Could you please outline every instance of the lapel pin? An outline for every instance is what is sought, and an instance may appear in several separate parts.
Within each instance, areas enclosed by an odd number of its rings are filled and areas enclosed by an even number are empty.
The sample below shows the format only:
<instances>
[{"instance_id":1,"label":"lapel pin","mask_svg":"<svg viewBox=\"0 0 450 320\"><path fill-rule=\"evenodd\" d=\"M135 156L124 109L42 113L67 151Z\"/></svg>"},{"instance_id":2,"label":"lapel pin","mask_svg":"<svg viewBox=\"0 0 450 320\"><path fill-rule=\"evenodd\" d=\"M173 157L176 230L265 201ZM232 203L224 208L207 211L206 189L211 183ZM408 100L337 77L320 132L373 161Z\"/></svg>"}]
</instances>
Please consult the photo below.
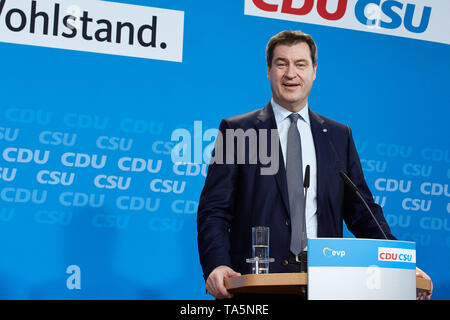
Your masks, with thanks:
<instances>
[{"instance_id":1,"label":"lapel pin","mask_svg":"<svg viewBox=\"0 0 450 320\"><path fill-rule=\"evenodd\" d=\"M323 132L327 132L327 129L325 128L324 127Z\"/></svg>"}]
</instances>

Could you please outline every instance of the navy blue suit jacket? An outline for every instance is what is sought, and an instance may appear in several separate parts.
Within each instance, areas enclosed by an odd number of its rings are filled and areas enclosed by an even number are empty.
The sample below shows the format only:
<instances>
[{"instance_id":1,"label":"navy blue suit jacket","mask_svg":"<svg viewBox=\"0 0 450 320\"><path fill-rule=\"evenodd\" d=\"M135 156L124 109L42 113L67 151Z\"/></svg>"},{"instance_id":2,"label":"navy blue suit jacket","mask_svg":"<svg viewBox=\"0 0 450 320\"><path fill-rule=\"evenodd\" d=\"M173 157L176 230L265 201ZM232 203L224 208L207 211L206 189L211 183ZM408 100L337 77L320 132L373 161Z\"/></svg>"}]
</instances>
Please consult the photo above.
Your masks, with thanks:
<instances>
[{"instance_id":1,"label":"navy blue suit jacket","mask_svg":"<svg viewBox=\"0 0 450 320\"><path fill-rule=\"evenodd\" d=\"M287 272L281 262L289 257L291 230L286 174L281 148L279 148L279 171L273 175L260 175L261 164L236 164L210 164L199 202L197 221L199 255L205 280L216 266L225 265L243 274L250 273L250 265L244 260L251 257L251 227L256 226L270 226L270 254L275 260L270 266L270 273ZM352 136L351 129L347 126L322 116L310 110L310 122L316 152L317 170L317 201L318 237L343 237L343 220L355 236L361 238L384 238L376 224L364 206L351 189L347 188L338 173L339 169L345 171L359 189L371 208L388 238L394 239L380 207L373 201L373 197L365 181L358 154ZM219 129L225 138L226 129L277 129L271 103L264 108L242 115L222 120ZM228 154L234 150L225 150L225 146L219 146Z\"/></svg>"}]
</instances>

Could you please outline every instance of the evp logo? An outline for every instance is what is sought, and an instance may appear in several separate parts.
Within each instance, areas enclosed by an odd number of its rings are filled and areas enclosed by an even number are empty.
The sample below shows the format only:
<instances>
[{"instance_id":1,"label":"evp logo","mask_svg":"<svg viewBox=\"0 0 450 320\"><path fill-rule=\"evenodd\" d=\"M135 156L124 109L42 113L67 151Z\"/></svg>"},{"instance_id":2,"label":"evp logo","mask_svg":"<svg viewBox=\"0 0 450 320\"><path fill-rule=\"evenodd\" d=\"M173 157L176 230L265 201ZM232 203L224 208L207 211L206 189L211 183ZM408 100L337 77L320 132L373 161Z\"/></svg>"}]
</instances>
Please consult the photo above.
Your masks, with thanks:
<instances>
[{"instance_id":1,"label":"evp logo","mask_svg":"<svg viewBox=\"0 0 450 320\"><path fill-rule=\"evenodd\" d=\"M416 263L416 251L414 250L409 249L391 248L383 247L379 247L378 250L378 261L402 262L405 263Z\"/></svg>"},{"instance_id":2,"label":"evp logo","mask_svg":"<svg viewBox=\"0 0 450 320\"><path fill-rule=\"evenodd\" d=\"M346 255L346 251L344 250L336 250L326 247L324 247L322 253L323 251L323 255L327 257L338 257L342 258Z\"/></svg>"},{"instance_id":3,"label":"evp logo","mask_svg":"<svg viewBox=\"0 0 450 320\"><path fill-rule=\"evenodd\" d=\"M450 36L442 31L450 26L448 19L439 12L448 12L450 5L448 1L430 0L424 1L412 0L294 0L245 0L245 14L308 23L330 26L369 32L373 32L445 43L450 43Z\"/></svg>"}]
</instances>

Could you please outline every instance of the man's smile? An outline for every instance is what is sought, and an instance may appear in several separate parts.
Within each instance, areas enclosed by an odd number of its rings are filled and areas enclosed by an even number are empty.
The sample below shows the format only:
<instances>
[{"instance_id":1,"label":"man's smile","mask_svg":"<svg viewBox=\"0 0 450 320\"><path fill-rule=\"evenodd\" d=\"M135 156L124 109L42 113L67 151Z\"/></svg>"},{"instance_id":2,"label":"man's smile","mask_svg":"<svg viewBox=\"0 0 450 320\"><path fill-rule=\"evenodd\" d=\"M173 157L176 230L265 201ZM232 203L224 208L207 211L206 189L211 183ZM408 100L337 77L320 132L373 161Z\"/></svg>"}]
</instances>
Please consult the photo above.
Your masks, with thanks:
<instances>
[{"instance_id":1,"label":"man's smile","mask_svg":"<svg viewBox=\"0 0 450 320\"><path fill-rule=\"evenodd\" d=\"M283 83L283 85L282 83L283 87L288 88L296 88L300 86L302 86L298 83Z\"/></svg>"}]
</instances>

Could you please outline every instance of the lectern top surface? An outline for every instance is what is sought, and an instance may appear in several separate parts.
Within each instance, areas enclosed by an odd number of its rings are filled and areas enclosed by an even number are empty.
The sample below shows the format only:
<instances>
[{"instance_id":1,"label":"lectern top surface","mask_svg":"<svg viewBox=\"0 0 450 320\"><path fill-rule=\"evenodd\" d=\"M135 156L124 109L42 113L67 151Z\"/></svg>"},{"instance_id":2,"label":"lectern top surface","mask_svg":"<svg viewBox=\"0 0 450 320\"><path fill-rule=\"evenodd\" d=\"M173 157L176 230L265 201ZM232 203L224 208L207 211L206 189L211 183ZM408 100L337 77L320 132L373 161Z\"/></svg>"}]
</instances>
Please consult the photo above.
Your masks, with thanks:
<instances>
[{"instance_id":1,"label":"lectern top surface","mask_svg":"<svg viewBox=\"0 0 450 320\"><path fill-rule=\"evenodd\" d=\"M308 267L365 267L376 266L380 268L389 268L412 269L416 269L416 247L414 242L384 240L372 239L353 239L331 238L308 239Z\"/></svg>"}]
</instances>

